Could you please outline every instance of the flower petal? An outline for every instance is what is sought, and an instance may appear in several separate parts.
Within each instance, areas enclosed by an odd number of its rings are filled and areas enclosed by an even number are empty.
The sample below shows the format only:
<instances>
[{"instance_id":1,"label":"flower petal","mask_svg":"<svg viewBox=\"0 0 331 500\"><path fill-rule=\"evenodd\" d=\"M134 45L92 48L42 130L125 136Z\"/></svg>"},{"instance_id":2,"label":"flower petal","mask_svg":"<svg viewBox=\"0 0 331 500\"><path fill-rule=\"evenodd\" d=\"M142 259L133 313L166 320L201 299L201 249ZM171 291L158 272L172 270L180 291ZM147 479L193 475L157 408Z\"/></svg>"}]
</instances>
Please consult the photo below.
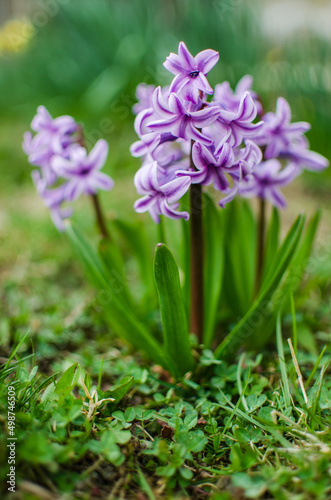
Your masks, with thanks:
<instances>
[{"instance_id":1,"label":"flower petal","mask_svg":"<svg viewBox=\"0 0 331 500\"><path fill-rule=\"evenodd\" d=\"M206 75L217 63L219 59L219 54L218 52L211 49L207 49L198 53L195 57L195 60L198 66L199 71L200 71Z\"/></svg>"},{"instance_id":2,"label":"flower petal","mask_svg":"<svg viewBox=\"0 0 331 500\"><path fill-rule=\"evenodd\" d=\"M100 170L104 165L106 161L108 155L109 147L108 143L103 139L99 139L93 148L88 155L86 161L89 166L94 170Z\"/></svg>"}]
</instances>

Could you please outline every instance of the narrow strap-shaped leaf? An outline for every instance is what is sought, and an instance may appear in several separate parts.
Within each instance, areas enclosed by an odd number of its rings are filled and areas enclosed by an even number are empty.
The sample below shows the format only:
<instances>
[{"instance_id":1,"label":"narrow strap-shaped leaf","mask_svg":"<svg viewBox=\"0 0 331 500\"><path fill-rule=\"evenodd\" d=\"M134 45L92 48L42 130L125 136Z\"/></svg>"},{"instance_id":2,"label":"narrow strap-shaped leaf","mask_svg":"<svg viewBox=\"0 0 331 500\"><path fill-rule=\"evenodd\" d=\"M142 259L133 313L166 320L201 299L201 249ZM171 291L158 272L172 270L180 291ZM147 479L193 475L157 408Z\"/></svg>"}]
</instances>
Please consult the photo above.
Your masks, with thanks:
<instances>
[{"instance_id":1,"label":"narrow strap-shaped leaf","mask_svg":"<svg viewBox=\"0 0 331 500\"><path fill-rule=\"evenodd\" d=\"M284 312L288 310L290 305L290 297L298 288L301 282L303 274L307 265L318 226L320 215L318 211L312 218L309 223L302 239L295 252L292 260L287 270L286 275L276 292L273 299L274 306L274 310L262 325L259 326L254 333L252 340L257 350L266 344L275 328L277 313L281 307Z\"/></svg>"},{"instance_id":2,"label":"narrow strap-shaped leaf","mask_svg":"<svg viewBox=\"0 0 331 500\"><path fill-rule=\"evenodd\" d=\"M146 352L149 358L174 373L174 367L171 361L164 351L162 347L152 336L148 330L136 317L133 311L121 303L109 284L109 276L108 271L95 250L72 224L67 223L67 234L87 272L95 286L99 289L100 299L100 304L105 303L104 308L110 323L116 334L122 337L133 346Z\"/></svg>"},{"instance_id":3,"label":"narrow strap-shaped leaf","mask_svg":"<svg viewBox=\"0 0 331 500\"><path fill-rule=\"evenodd\" d=\"M121 220L117 219L112 222L131 249L137 260L139 268L139 273L144 287L147 300L150 300L155 294L155 290L152 267L151 265L153 248L149 247L148 240L143 224L134 224Z\"/></svg>"},{"instance_id":4,"label":"narrow strap-shaped leaf","mask_svg":"<svg viewBox=\"0 0 331 500\"><path fill-rule=\"evenodd\" d=\"M284 308L286 303L289 304L290 300L290 295L296 291L300 284L309 259L320 218L320 212L318 211L311 219L308 224L302 240L295 253L292 261L289 267L287 276L281 286L280 294L283 298L282 308Z\"/></svg>"},{"instance_id":5,"label":"narrow strap-shaped leaf","mask_svg":"<svg viewBox=\"0 0 331 500\"><path fill-rule=\"evenodd\" d=\"M216 358L227 357L234 354L238 347L246 343L253 342L255 329L269 316L270 310L273 306L272 299L274 293L282 279L284 274L292 259L299 242L304 222L304 217L300 215L295 222L289 232L281 250L281 257L279 261L276 270L260 292L258 296L249 310L221 343L216 350L215 354Z\"/></svg>"},{"instance_id":6,"label":"narrow strap-shaped leaf","mask_svg":"<svg viewBox=\"0 0 331 500\"><path fill-rule=\"evenodd\" d=\"M299 215L293 224L288 232L277 253L272 264L267 272L264 280L261 287L261 291L267 285L272 276L279 265L279 263L283 261L287 254L290 247L291 247L293 238L296 233L299 226L301 226L301 232L305 221L305 215Z\"/></svg>"},{"instance_id":7,"label":"narrow strap-shaped leaf","mask_svg":"<svg viewBox=\"0 0 331 500\"><path fill-rule=\"evenodd\" d=\"M272 214L268 228L265 246L264 259L264 265L263 274L265 275L268 271L268 270L274 262L275 257L279 247L280 220L278 208L274 207L272 213Z\"/></svg>"},{"instance_id":8,"label":"narrow strap-shaped leaf","mask_svg":"<svg viewBox=\"0 0 331 500\"><path fill-rule=\"evenodd\" d=\"M254 283L254 275L256 256L256 225L254 217L249 204L243 200L233 200L230 205L226 207L225 211L226 228L225 230L226 238L224 243L225 247L225 262L224 266L226 270L224 274L223 297L235 314L240 315L244 314L250 306L252 299Z\"/></svg>"},{"instance_id":9,"label":"narrow strap-shaped leaf","mask_svg":"<svg viewBox=\"0 0 331 500\"><path fill-rule=\"evenodd\" d=\"M169 249L163 244L158 244L155 253L154 272L159 298L165 350L176 366L176 370L180 376L193 368L193 362L189 338L188 321L186 315L185 310L177 265L173 256Z\"/></svg>"},{"instance_id":10,"label":"narrow strap-shaped leaf","mask_svg":"<svg viewBox=\"0 0 331 500\"><path fill-rule=\"evenodd\" d=\"M123 304L127 304L131 308L134 304L133 299L130 293L126 278L124 261L118 248L114 243L104 239L100 241L98 249L100 255L107 268L111 281L110 285L113 290L115 290L118 295L119 299Z\"/></svg>"},{"instance_id":11,"label":"narrow strap-shaped leaf","mask_svg":"<svg viewBox=\"0 0 331 500\"><path fill-rule=\"evenodd\" d=\"M217 311L219 306L222 283L222 278L224 263L224 245L223 240L224 234L223 227L220 220L224 213L217 210L211 197L204 193L205 200L204 209L205 225L204 223L205 233L205 258L204 279L205 277L204 288L205 293L204 302L204 323L203 342L205 347L209 349L213 338L215 328Z\"/></svg>"},{"instance_id":12,"label":"narrow strap-shaped leaf","mask_svg":"<svg viewBox=\"0 0 331 500\"><path fill-rule=\"evenodd\" d=\"M190 305L190 225L183 219L181 219L182 234L181 247L181 258L182 266L184 274L183 285L182 284L184 302L186 310L187 317L189 317Z\"/></svg>"}]
</instances>

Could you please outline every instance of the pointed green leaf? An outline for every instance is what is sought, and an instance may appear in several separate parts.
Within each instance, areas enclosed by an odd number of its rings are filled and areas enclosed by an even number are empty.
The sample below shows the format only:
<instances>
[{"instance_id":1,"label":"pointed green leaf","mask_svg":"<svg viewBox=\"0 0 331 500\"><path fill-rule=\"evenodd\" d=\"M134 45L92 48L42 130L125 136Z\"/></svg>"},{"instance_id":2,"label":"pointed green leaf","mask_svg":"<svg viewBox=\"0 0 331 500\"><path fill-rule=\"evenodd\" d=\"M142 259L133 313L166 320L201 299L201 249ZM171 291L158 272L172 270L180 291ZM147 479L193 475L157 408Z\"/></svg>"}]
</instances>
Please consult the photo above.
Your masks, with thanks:
<instances>
[{"instance_id":1,"label":"pointed green leaf","mask_svg":"<svg viewBox=\"0 0 331 500\"><path fill-rule=\"evenodd\" d=\"M169 249L163 244L158 244L156 249L154 267L154 272L159 298L165 350L174 362L177 374L182 375L193 368L193 360L191 352L187 319L181 290L177 265L173 256Z\"/></svg>"},{"instance_id":2,"label":"pointed green leaf","mask_svg":"<svg viewBox=\"0 0 331 500\"><path fill-rule=\"evenodd\" d=\"M204 213L205 221L204 225L205 231L205 249L204 290L205 294L204 301L204 323L203 342L205 347L209 349L213 339L216 323L216 317L220 301L220 296L222 284L222 278L224 263L224 244L223 240L224 234L223 227L221 221L223 213L215 207L214 203L210 196L205 193Z\"/></svg>"},{"instance_id":3,"label":"pointed green leaf","mask_svg":"<svg viewBox=\"0 0 331 500\"><path fill-rule=\"evenodd\" d=\"M55 393L63 395L69 394L76 384L79 378L80 371L78 363L75 363L69 367L63 374L59 380L56 384Z\"/></svg>"},{"instance_id":4,"label":"pointed green leaf","mask_svg":"<svg viewBox=\"0 0 331 500\"><path fill-rule=\"evenodd\" d=\"M103 396L103 397L107 398L110 397L115 399L114 405L118 404L128 392L130 389L132 385L134 378L133 376L127 376L122 379L114 389L106 391Z\"/></svg>"},{"instance_id":5,"label":"pointed green leaf","mask_svg":"<svg viewBox=\"0 0 331 500\"><path fill-rule=\"evenodd\" d=\"M152 249L149 244L149 240L147 237L144 225L141 223L132 224L118 219L114 221L114 225L129 246L136 258L138 263L140 277L145 289L145 293L148 300L154 297L155 293L153 274L151 263L152 259Z\"/></svg>"},{"instance_id":6,"label":"pointed green leaf","mask_svg":"<svg viewBox=\"0 0 331 500\"><path fill-rule=\"evenodd\" d=\"M273 274L260 292L250 309L221 343L216 350L215 355L218 358L233 355L239 347L245 344L251 349L255 349L254 336L256 328L261 326L269 317L271 311L279 304L273 304L273 297L292 259L299 242L304 222L304 217L300 215L294 223L278 253L277 260L277 266Z\"/></svg>"},{"instance_id":7,"label":"pointed green leaf","mask_svg":"<svg viewBox=\"0 0 331 500\"><path fill-rule=\"evenodd\" d=\"M263 273L264 275L274 262L274 261L279 245L280 223L279 210L274 206L272 213L271 219L268 228L265 246L264 257L264 271Z\"/></svg>"},{"instance_id":8,"label":"pointed green leaf","mask_svg":"<svg viewBox=\"0 0 331 500\"><path fill-rule=\"evenodd\" d=\"M316 233L319 220L320 214L318 211L309 222L306 231L295 252L281 284L276 291L273 298L274 310L265 319L264 323L256 328L254 335L254 341L255 348L259 349L266 344L275 328L278 311L282 309L284 313L290 309L290 297L298 288L301 282L303 274L307 265ZM278 253L275 258L279 259ZM314 349L316 350L316 345Z\"/></svg>"},{"instance_id":9,"label":"pointed green leaf","mask_svg":"<svg viewBox=\"0 0 331 500\"><path fill-rule=\"evenodd\" d=\"M236 315L242 315L247 311L251 304L253 293L255 276L256 254L256 224L255 219L249 204L244 200L234 200L224 209L226 225L224 233L226 235L225 244L225 267L223 291L222 296Z\"/></svg>"},{"instance_id":10,"label":"pointed green leaf","mask_svg":"<svg viewBox=\"0 0 331 500\"><path fill-rule=\"evenodd\" d=\"M125 268L122 256L117 246L112 242L111 242L104 239L100 241L98 250L103 261L107 268L109 275L109 285L118 295L119 300L123 303L127 304L129 307L133 307L133 300L129 290L125 273Z\"/></svg>"},{"instance_id":11,"label":"pointed green leaf","mask_svg":"<svg viewBox=\"0 0 331 500\"><path fill-rule=\"evenodd\" d=\"M119 335L135 347L146 352L150 359L163 366L170 371L174 370L173 364L164 352L163 348L153 337L147 328L138 320L133 311L121 303L116 293L111 287L109 274L106 267L95 250L83 237L73 224L67 223L67 234L87 272L93 282L99 291L98 295L102 297L101 305L105 302L104 309L110 324L117 335Z\"/></svg>"}]
</instances>

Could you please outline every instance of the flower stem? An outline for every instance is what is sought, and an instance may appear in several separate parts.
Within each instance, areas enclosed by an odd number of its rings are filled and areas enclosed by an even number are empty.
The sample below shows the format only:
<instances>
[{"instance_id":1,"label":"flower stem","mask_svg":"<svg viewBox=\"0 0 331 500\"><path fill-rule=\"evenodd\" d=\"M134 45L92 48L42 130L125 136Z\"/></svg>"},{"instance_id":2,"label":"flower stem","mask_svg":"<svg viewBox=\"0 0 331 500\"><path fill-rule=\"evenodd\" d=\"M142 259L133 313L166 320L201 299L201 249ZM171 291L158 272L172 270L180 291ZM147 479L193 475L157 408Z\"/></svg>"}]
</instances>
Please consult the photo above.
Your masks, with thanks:
<instances>
[{"instance_id":1,"label":"flower stem","mask_svg":"<svg viewBox=\"0 0 331 500\"><path fill-rule=\"evenodd\" d=\"M163 217L160 217L160 221L157 225L157 235L158 243L162 243L166 244L165 230L164 226L164 222L162 218Z\"/></svg>"},{"instance_id":2,"label":"flower stem","mask_svg":"<svg viewBox=\"0 0 331 500\"><path fill-rule=\"evenodd\" d=\"M261 287L263 266L264 264L264 249L265 239L266 217L266 206L264 198L259 198L259 215L258 230L257 253L256 275L255 290L255 297L259 292Z\"/></svg>"},{"instance_id":3,"label":"flower stem","mask_svg":"<svg viewBox=\"0 0 331 500\"><path fill-rule=\"evenodd\" d=\"M97 194L91 194L90 196L91 198L95 213L96 219L97 224L99 228L100 235L106 239L110 240L110 237L105 221L99 198Z\"/></svg>"},{"instance_id":4,"label":"flower stem","mask_svg":"<svg viewBox=\"0 0 331 500\"><path fill-rule=\"evenodd\" d=\"M191 293L190 330L197 336L199 343L202 343L203 335L203 306L204 302L203 289L203 235L202 212L202 186L199 184L191 184L190 191L190 242L191 264ZM190 159L191 167L195 168L192 158L192 148L194 141L191 141L191 154Z\"/></svg>"}]
</instances>

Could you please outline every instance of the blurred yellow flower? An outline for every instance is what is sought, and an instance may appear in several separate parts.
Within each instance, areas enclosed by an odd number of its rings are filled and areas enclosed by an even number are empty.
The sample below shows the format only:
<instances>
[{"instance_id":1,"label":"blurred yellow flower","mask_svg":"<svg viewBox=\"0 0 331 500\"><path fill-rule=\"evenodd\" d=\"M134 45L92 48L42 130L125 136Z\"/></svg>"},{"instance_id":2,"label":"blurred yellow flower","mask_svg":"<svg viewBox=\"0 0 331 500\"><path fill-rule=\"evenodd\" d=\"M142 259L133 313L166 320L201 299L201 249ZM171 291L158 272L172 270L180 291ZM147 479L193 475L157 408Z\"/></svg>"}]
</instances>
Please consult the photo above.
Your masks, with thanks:
<instances>
[{"instance_id":1,"label":"blurred yellow flower","mask_svg":"<svg viewBox=\"0 0 331 500\"><path fill-rule=\"evenodd\" d=\"M34 28L32 24L27 20L10 20L4 25L0 31L0 53L17 53L25 49L30 40L34 35Z\"/></svg>"}]
</instances>

